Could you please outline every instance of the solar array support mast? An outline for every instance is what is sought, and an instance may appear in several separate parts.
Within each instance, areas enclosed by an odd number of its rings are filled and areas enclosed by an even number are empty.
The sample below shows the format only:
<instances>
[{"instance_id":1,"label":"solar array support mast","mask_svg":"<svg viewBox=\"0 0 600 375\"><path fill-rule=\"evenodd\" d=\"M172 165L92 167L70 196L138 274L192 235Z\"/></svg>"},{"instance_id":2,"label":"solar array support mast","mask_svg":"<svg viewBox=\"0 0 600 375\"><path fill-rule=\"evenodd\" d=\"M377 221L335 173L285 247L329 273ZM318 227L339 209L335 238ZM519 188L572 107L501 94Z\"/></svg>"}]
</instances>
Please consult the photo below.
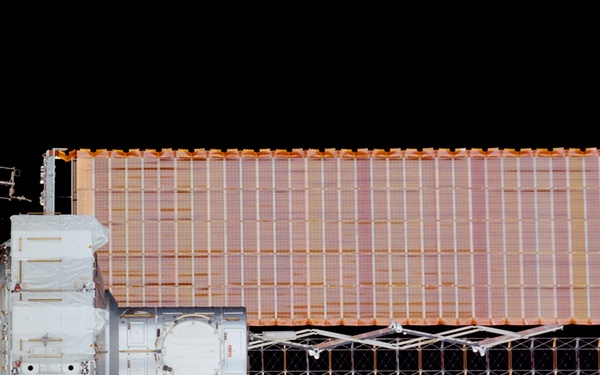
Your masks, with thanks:
<instances>
[{"instance_id":1,"label":"solar array support mast","mask_svg":"<svg viewBox=\"0 0 600 375\"><path fill-rule=\"evenodd\" d=\"M43 164L40 171L40 183L45 185L40 197L40 203L44 208L44 213L56 213L55 202L56 180L56 170L55 166L56 152L66 150L66 148L53 148L52 150L48 150L44 155Z\"/></svg>"}]
</instances>

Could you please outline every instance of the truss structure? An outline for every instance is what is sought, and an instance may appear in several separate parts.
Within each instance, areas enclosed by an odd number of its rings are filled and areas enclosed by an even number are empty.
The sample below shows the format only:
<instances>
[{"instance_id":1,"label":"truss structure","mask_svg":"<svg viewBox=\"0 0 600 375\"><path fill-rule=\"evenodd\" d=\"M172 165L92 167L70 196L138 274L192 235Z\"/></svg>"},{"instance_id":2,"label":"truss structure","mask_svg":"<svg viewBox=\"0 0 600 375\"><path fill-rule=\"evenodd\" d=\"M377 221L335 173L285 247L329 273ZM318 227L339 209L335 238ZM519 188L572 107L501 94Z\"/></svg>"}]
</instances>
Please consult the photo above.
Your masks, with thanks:
<instances>
[{"instance_id":1,"label":"truss structure","mask_svg":"<svg viewBox=\"0 0 600 375\"><path fill-rule=\"evenodd\" d=\"M378 340L381 345L352 341L340 346L325 349L318 358L311 357L304 347L283 345L259 346L249 351L249 375L415 375L459 375L474 374L497 375L600 375L600 339L592 337L548 337L538 336L516 341L511 341L493 346L482 355L474 353L468 345L440 340L428 344L422 343L407 349L401 349L407 340L401 337L389 337ZM324 336L310 336L296 342L307 347L313 347L329 338Z\"/></svg>"},{"instance_id":2,"label":"truss structure","mask_svg":"<svg viewBox=\"0 0 600 375\"><path fill-rule=\"evenodd\" d=\"M253 349L274 345L283 345L307 350L310 355L318 360L321 352L350 343L357 343L394 350L405 350L420 347L441 341L468 347L483 356L494 346L551 332L561 330L564 326L555 324L535 327L517 332L492 327L473 325L475 326L464 326L438 333L430 333L404 328L400 325L392 321L389 327L355 335L349 335L317 329L308 329L297 331L267 331L257 334L251 333L248 348ZM319 336L328 338L322 342L308 345L297 341L311 336ZM392 334L402 334L403 338L393 343L386 341L378 340L379 337L387 336ZM479 340L470 339L469 337L482 332L497 335Z\"/></svg>"}]
</instances>

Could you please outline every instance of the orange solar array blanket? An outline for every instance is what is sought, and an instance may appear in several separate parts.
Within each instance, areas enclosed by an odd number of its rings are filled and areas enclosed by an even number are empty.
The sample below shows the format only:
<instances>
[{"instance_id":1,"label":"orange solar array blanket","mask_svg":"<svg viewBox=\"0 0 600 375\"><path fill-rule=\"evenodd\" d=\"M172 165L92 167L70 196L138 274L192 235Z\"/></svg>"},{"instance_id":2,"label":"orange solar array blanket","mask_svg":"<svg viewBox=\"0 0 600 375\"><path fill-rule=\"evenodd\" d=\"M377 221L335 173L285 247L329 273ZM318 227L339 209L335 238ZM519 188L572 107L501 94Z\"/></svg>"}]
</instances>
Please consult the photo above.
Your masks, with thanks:
<instances>
[{"instance_id":1,"label":"orange solar array blanket","mask_svg":"<svg viewBox=\"0 0 600 375\"><path fill-rule=\"evenodd\" d=\"M600 167L598 149L512 150L257 150L164 150L74 150L61 158L74 161L75 213L93 215L110 230L109 243L97 252L105 284L122 306L246 306L249 325L388 325L391 319L403 325L447 324L516 325L557 323L566 324L600 324Z\"/></svg>"}]
</instances>

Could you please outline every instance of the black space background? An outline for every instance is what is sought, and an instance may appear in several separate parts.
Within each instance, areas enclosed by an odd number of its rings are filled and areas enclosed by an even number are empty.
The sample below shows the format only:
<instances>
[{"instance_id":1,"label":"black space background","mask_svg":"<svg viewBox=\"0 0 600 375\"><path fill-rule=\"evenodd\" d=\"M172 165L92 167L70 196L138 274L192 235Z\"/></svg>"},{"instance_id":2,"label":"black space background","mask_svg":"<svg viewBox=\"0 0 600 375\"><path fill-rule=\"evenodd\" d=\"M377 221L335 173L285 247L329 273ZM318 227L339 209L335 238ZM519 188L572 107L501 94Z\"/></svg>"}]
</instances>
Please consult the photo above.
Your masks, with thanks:
<instances>
[{"instance_id":1,"label":"black space background","mask_svg":"<svg viewBox=\"0 0 600 375\"><path fill-rule=\"evenodd\" d=\"M113 8L91 5L63 9L20 6L8 15L15 22L4 48L3 112L0 137L0 166L20 169L15 195L29 197L33 202L0 200L0 243L10 238L10 215L41 211L39 173L43 153L52 148L81 149L273 149L506 148L600 148L598 108L598 75L590 35L589 10L541 7L515 8L494 6L460 9L428 4L417 9L392 2L373 2L370 6L354 3L265 3L255 4L228 2L210 6L188 1L170 4ZM570 327L567 335L600 336L598 327Z\"/></svg>"}]
</instances>

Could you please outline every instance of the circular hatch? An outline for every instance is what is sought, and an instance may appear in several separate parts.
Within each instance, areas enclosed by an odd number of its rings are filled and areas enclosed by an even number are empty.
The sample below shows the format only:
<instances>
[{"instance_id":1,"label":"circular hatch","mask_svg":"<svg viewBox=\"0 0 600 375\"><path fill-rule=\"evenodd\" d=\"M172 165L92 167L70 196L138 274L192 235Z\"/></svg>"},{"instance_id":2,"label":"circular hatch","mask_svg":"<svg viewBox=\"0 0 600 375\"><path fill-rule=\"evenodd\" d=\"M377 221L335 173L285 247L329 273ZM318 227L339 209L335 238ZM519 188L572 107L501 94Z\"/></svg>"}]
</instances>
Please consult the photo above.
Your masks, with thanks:
<instances>
[{"instance_id":1,"label":"circular hatch","mask_svg":"<svg viewBox=\"0 0 600 375\"><path fill-rule=\"evenodd\" d=\"M213 327L206 323L206 319L195 317L188 317L181 320L175 321L162 337L162 345L159 344L160 352L158 363L162 371L170 371L176 374L216 374L222 365L222 341L218 331Z\"/></svg>"}]
</instances>

